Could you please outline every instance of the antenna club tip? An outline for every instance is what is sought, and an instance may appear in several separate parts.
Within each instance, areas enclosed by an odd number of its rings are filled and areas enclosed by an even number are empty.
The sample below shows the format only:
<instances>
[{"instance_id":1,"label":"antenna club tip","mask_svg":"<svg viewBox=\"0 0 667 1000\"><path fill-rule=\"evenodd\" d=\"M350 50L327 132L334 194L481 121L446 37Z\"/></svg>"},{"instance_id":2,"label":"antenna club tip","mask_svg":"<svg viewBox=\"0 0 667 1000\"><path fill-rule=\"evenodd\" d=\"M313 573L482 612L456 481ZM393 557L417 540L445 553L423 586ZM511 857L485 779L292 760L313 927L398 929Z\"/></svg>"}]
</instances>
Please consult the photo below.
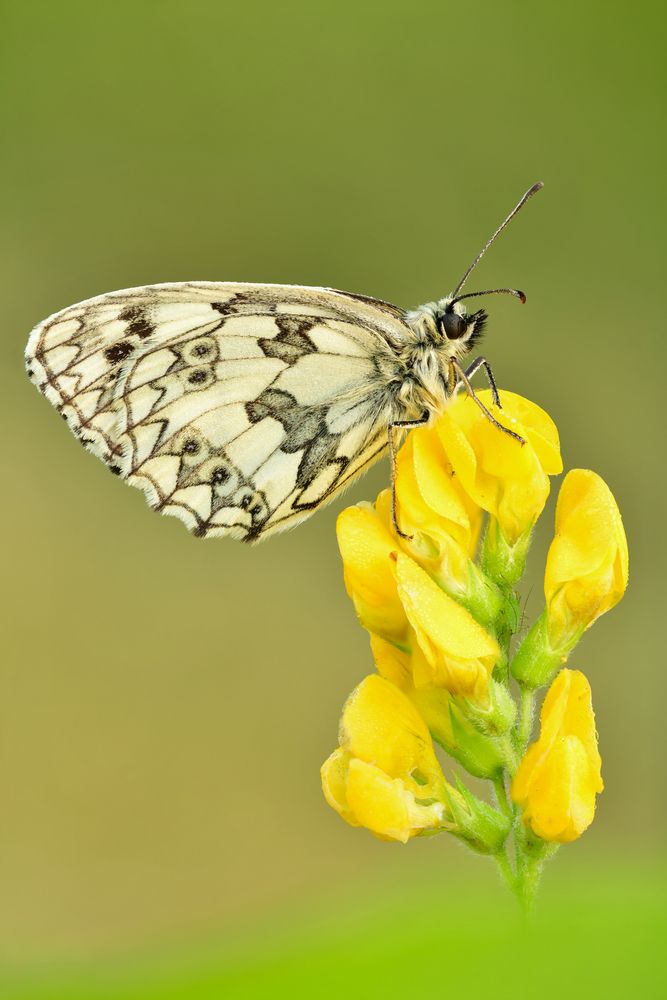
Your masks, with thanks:
<instances>
[{"instance_id":1,"label":"antenna club tip","mask_svg":"<svg viewBox=\"0 0 667 1000\"><path fill-rule=\"evenodd\" d=\"M519 299L521 303L521 304L525 304L527 300L526 297L525 293L522 291L518 290L517 293Z\"/></svg>"},{"instance_id":2,"label":"antenna club tip","mask_svg":"<svg viewBox=\"0 0 667 1000\"><path fill-rule=\"evenodd\" d=\"M528 194L531 195L542 189L544 186L544 182L540 181L532 185L532 186L529 190Z\"/></svg>"}]
</instances>

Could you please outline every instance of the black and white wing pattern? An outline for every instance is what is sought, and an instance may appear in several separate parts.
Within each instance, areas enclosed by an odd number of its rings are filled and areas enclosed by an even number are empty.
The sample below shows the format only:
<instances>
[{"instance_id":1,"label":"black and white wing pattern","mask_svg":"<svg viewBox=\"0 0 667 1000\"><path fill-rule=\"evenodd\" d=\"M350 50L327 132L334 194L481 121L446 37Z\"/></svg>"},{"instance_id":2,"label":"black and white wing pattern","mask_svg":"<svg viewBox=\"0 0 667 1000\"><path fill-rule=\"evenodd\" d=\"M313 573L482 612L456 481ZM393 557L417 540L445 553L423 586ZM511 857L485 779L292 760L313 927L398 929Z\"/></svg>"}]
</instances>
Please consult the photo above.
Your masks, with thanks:
<instances>
[{"instance_id":1,"label":"black and white wing pattern","mask_svg":"<svg viewBox=\"0 0 667 1000\"><path fill-rule=\"evenodd\" d=\"M412 336L400 310L383 302L328 289L258 284L191 282L140 287L99 296L55 314L33 330L26 351L28 374L82 442L116 474L144 491L152 508L179 517L198 536L228 535L252 542L296 523L332 498L386 449L386 425L392 417L393 387L400 383L402 367L397 352Z\"/></svg>"}]
</instances>

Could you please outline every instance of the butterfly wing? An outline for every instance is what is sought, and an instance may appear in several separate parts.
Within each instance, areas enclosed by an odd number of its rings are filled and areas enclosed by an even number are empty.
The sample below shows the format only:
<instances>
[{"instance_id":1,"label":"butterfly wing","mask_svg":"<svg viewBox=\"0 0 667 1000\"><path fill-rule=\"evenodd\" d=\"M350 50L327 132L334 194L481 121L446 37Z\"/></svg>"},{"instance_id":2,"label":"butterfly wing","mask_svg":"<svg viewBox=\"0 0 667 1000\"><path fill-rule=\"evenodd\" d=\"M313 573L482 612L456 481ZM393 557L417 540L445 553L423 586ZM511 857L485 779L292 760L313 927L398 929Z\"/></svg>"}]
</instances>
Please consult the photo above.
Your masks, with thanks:
<instances>
[{"instance_id":1,"label":"butterfly wing","mask_svg":"<svg viewBox=\"0 0 667 1000\"><path fill-rule=\"evenodd\" d=\"M179 517L198 536L228 535L253 541L298 522L332 498L385 450L386 433L401 365L396 353L411 335L400 310L383 302L327 289L275 285L193 282L130 289L101 296L60 311L32 331L26 353L28 374L84 445L129 483L143 489L152 508Z\"/></svg>"}]
</instances>

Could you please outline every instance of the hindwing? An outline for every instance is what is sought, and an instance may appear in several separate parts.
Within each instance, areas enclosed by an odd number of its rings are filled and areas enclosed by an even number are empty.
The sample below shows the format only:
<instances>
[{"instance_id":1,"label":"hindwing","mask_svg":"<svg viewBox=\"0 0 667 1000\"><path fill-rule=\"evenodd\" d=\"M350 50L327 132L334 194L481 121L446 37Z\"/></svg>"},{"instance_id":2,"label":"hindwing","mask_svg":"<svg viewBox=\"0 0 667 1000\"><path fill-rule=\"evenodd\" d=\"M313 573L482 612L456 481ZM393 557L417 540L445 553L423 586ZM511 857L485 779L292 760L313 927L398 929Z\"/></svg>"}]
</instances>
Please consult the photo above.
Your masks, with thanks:
<instances>
[{"instance_id":1,"label":"hindwing","mask_svg":"<svg viewBox=\"0 0 667 1000\"><path fill-rule=\"evenodd\" d=\"M301 520L333 496L385 450L386 432L402 370L397 352L412 334L399 309L380 301L326 289L291 286L193 282L150 286L106 294L61 311L40 324L31 335L26 353L28 373L82 443L131 485L142 487L152 508L179 517L198 536L229 535L253 541Z\"/></svg>"}]
</instances>

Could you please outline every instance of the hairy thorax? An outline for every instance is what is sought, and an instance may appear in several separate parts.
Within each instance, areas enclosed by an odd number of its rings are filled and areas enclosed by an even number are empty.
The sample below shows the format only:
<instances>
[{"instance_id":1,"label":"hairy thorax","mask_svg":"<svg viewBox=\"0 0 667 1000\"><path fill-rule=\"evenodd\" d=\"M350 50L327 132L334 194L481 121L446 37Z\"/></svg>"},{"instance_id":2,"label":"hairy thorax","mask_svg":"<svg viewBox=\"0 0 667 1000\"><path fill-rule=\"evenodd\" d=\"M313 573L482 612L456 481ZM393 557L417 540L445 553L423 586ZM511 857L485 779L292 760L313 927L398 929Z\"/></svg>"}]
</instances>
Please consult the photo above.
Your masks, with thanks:
<instances>
[{"instance_id":1,"label":"hairy thorax","mask_svg":"<svg viewBox=\"0 0 667 1000\"><path fill-rule=\"evenodd\" d=\"M403 345L399 355L403 375L396 394L397 402L401 409L412 417L418 418L427 411L435 416L443 412L450 398L450 361L459 361L468 353L469 345L465 342L448 340L439 330L436 316L443 303L429 303L408 314L407 319L414 336L413 340Z\"/></svg>"}]
</instances>

